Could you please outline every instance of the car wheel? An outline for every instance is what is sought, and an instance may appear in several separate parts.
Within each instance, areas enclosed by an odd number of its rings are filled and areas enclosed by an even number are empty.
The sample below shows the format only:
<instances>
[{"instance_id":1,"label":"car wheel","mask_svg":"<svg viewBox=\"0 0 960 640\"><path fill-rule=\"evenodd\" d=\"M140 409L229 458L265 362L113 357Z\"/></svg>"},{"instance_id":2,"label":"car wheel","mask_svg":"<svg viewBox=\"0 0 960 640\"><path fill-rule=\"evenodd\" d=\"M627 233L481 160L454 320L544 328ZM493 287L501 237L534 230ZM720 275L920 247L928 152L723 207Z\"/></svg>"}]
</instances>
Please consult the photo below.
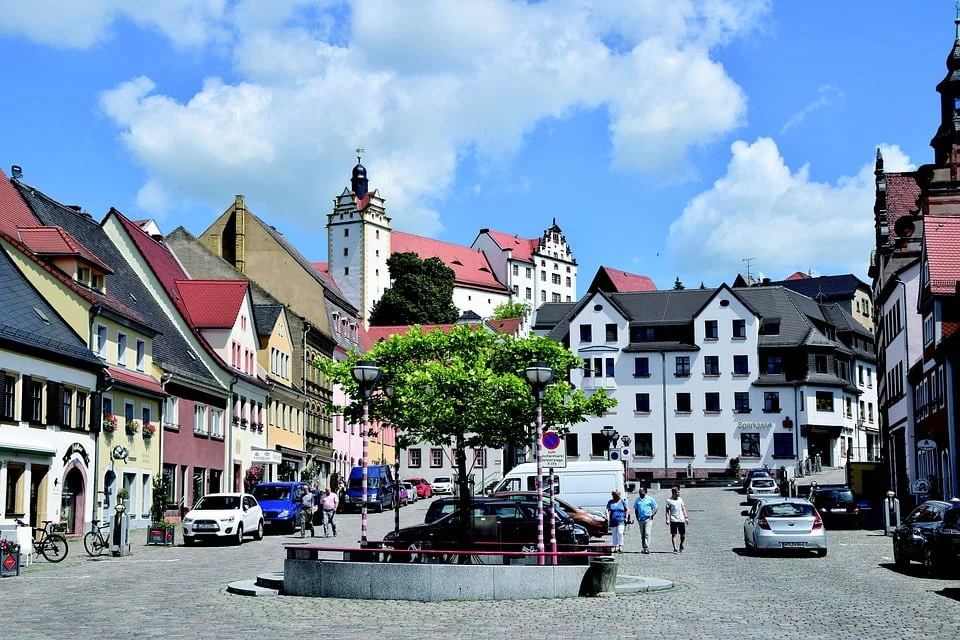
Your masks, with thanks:
<instances>
[{"instance_id":1,"label":"car wheel","mask_svg":"<svg viewBox=\"0 0 960 640\"><path fill-rule=\"evenodd\" d=\"M745 554L749 556L755 555L755 549L751 547L748 536L745 533L744 538L744 544Z\"/></svg>"},{"instance_id":2,"label":"car wheel","mask_svg":"<svg viewBox=\"0 0 960 640\"><path fill-rule=\"evenodd\" d=\"M258 524L257 530L255 534L255 540L262 540L264 536L264 523L261 519Z\"/></svg>"},{"instance_id":3,"label":"car wheel","mask_svg":"<svg viewBox=\"0 0 960 640\"><path fill-rule=\"evenodd\" d=\"M941 574L941 568L939 565L937 555L932 545L926 544L923 549L924 555L923 559L924 569L928 576L936 576Z\"/></svg>"},{"instance_id":4,"label":"car wheel","mask_svg":"<svg viewBox=\"0 0 960 640\"><path fill-rule=\"evenodd\" d=\"M244 533L242 524L238 524L236 536L234 542L237 546L242 545L243 541L243 537Z\"/></svg>"},{"instance_id":5,"label":"car wheel","mask_svg":"<svg viewBox=\"0 0 960 640\"><path fill-rule=\"evenodd\" d=\"M184 546L194 546L195 542L195 538L191 537L184 536L183 541Z\"/></svg>"},{"instance_id":6,"label":"car wheel","mask_svg":"<svg viewBox=\"0 0 960 640\"><path fill-rule=\"evenodd\" d=\"M909 559L905 556L898 543L894 538L893 545L893 551L894 561L895 565L902 568L909 565Z\"/></svg>"}]
</instances>

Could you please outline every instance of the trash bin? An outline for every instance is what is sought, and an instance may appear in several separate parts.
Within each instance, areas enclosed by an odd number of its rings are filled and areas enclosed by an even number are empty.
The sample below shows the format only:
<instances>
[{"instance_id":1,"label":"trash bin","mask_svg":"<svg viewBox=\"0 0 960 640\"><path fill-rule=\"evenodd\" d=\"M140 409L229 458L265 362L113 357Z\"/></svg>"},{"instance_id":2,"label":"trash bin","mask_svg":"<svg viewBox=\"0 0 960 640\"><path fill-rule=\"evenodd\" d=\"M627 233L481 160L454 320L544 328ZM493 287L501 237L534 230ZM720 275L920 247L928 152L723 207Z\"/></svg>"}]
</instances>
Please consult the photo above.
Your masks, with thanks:
<instances>
[{"instance_id":1,"label":"trash bin","mask_svg":"<svg viewBox=\"0 0 960 640\"><path fill-rule=\"evenodd\" d=\"M618 569L618 564L613 556L598 556L590 559L590 563L582 582L580 596L608 596L615 595L616 580Z\"/></svg>"}]
</instances>

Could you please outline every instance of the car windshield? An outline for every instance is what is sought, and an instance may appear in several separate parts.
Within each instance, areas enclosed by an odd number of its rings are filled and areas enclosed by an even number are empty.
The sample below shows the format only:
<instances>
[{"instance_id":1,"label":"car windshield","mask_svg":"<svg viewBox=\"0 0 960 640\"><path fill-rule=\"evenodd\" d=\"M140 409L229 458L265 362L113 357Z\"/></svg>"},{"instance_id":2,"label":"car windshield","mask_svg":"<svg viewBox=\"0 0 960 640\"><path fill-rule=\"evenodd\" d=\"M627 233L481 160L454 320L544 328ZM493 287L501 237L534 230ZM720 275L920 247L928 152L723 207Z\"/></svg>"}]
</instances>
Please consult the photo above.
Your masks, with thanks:
<instances>
[{"instance_id":1,"label":"car windshield","mask_svg":"<svg viewBox=\"0 0 960 640\"><path fill-rule=\"evenodd\" d=\"M290 488L283 486L269 486L259 485L253 488L252 494L260 501L281 500L288 500L290 496Z\"/></svg>"},{"instance_id":2,"label":"car windshield","mask_svg":"<svg viewBox=\"0 0 960 640\"><path fill-rule=\"evenodd\" d=\"M825 500L839 502L852 502L854 498L851 489L834 489L832 490L823 490L817 492L817 497Z\"/></svg>"},{"instance_id":3,"label":"car windshield","mask_svg":"<svg viewBox=\"0 0 960 640\"><path fill-rule=\"evenodd\" d=\"M787 518L804 517L813 515L813 506L809 504L786 502L766 505L761 510L761 516L776 518L780 517Z\"/></svg>"},{"instance_id":4,"label":"car windshield","mask_svg":"<svg viewBox=\"0 0 960 640\"><path fill-rule=\"evenodd\" d=\"M773 487L775 483L772 479L766 478L755 478L752 482L752 487L764 488L768 488Z\"/></svg>"},{"instance_id":5,"label":"car windshield","mask_svg":"<svg viewBox=\"0 0 960 640\"><path fill-rule=\"evenodd\" d=\"M438 477L434 479L434 483L448 483L450 482L450 478L448 477Z\"/></svg>"},{"instance_id":6,"label":"car windshield","mask_svg":"<svg viewBox=\"0 0 960 640\"><path fill-rule=\"evenodd\" d=\"M240 508L241 500L239 496L205 496L198 501L195 508L209 510L231 510Z\"/></svg>"}]
</instances>

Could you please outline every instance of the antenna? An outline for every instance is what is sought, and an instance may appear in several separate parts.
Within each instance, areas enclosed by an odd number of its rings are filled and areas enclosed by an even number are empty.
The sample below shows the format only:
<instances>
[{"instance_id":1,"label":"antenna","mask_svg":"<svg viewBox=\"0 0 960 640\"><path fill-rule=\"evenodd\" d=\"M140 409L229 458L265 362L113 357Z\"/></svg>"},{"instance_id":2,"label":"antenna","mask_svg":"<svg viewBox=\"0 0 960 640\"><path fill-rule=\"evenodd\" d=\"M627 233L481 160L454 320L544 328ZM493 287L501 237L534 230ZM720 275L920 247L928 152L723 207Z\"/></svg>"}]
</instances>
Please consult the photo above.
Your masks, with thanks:
<instances>
[{"instance_id":1,"label":"antenna","mask_svg":"<svg viewBox=\"0 0 960 640\"><path fill-rule=\"evenodd\" d=\"M746 272L748 284L752 284L752 280L751 269L752 262L756 260L756 258L747 258L741 260L746 263L747 274Z\"/></svg>"}]
</instances>

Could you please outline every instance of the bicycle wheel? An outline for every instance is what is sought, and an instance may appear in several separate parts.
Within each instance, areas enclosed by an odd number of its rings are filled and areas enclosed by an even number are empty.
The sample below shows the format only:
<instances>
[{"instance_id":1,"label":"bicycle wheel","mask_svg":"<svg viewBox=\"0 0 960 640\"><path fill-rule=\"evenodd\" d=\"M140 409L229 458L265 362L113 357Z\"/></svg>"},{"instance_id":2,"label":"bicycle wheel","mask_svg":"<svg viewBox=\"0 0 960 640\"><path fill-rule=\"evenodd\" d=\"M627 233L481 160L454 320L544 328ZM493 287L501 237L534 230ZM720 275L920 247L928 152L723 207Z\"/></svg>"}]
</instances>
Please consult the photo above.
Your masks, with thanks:
<instances>
[{"instance_id":1,"label":"bicycle wheel","mask_svg":"<svg viewBox=\"0 0 960 640\"><path fill-rule=\"evenodd\" d=\"M91 531L86 534L84 538L84 546L86 551L90 556L95 557L101 555L102 551L106 548L106 544L98 532Z\"/></svg>"},{"instance_id":2,"label":"bicycle wheel","mask_svg":"<svg viewBox=\"0 0 960 640\"><path fill-rule=\"evenodd\" d=\"M68 544L66 538L59 534L49 534L42 543L40 550L43 556L50 562L57 563L65 559L68 553Z\"/></svg>"}]
</instances>

